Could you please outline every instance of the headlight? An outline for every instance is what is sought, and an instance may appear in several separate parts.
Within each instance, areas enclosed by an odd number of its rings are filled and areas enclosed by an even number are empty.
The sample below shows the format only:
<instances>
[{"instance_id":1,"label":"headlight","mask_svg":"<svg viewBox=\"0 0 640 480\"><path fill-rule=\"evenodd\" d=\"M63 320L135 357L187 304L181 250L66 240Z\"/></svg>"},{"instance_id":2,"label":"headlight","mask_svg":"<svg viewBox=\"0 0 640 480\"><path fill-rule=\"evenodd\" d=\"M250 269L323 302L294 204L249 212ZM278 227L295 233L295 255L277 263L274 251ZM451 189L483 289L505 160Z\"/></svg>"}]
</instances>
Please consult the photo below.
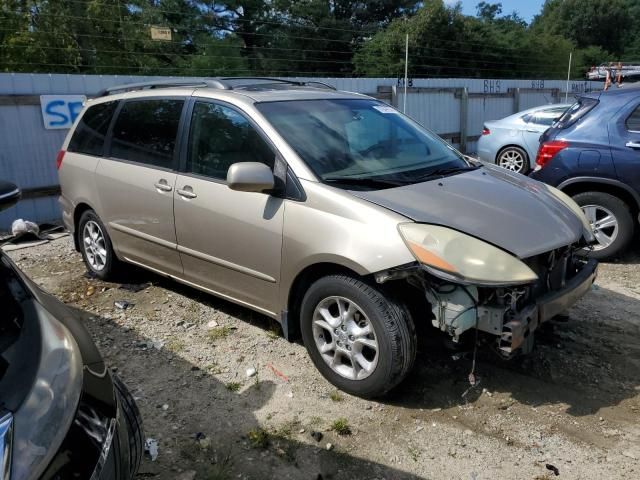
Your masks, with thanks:
<instances>
[{"instance_id":1,"label":"headlight","mask_svg":"<svg viewBox=\"0 0 640 480\"><path fill-rule=\"evenodd\" d=\"M553 195L573 212L582 222L584 232L583 233L585 238L588 243L591 243L595 241L593 230L589 221L580 207L572 198L557 188L547 185L549 192Z\"/></svg>"},{"instance_id":2,"label":"headlight","mask_svg":"<svg viewBox=\"0 0 640 480\"><path fill-rule=\"evenodd\" d=\"M68 329L55 319L38 304L34 302L25 302L25 315L36 315L40 323L41 352L25 352L26 354L39 355L39 365L36 378L25 400L15 413L13 420L13 457L12 472L13 478L39 478L61 445L75 416L82 388L83 370L81 357L78 346Z\"/></svg>"},{"instance_id":3,"label":"headlight","mask_svg":"<svg viewBox=\"0 0 640 480\"><path fill-rule=\"evenodd\" d=\"M518 259L498 248L470 236L448 228L433 225L410 223L399 224L399 230L408 247L419 262L423 264L435 275L451 281L457 280L478 285L496 286L501 285L522 284L534 282L538 277L530 268Z\"/></svg>"}]
</instances>

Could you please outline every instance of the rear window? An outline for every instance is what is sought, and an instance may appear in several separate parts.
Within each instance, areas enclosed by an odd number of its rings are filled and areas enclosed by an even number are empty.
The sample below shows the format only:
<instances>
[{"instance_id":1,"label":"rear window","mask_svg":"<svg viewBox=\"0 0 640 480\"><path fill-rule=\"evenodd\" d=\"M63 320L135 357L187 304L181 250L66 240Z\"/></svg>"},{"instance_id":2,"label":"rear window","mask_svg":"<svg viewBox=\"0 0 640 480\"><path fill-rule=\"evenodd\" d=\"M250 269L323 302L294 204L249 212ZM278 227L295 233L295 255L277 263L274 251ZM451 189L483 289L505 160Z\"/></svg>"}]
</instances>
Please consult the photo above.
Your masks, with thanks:
<instances>
[{"instance_id":1,"label":"rear window","mask_svg":"<svg viewBox=\"0 0 640 480\"><path fill-rule=\"evenodd\" d=\"M564 129L569 127L584 117L598 104L598 100L586 97L582 97L562 115L554 126L557 128Z\"/></svg>"},{"instance_id":2,"label":"rear window","mask_svg":"<svg viewBox=\"0 0 640 480\"><path fill-rule=\"evenodd\" d=\"M68 151L97 156L102 156L106 134L112 118L117 106L117 102L113 101L95 105L88 108L80 120L72 136L67 149Z\"/></svg>"},{"instance_id":3,"label":"rear window","mask_svg":"<svg viewBox=\"0 0 640 480\"><path fill-rule=\"evenodd\" d=\"M184 100L172 99L154 99L150 100L143 100L129 101L124 104L116 120L113 131L110 157L137 162L163 168L172 168L178 127Z\"/></svg>"}]
</instances>

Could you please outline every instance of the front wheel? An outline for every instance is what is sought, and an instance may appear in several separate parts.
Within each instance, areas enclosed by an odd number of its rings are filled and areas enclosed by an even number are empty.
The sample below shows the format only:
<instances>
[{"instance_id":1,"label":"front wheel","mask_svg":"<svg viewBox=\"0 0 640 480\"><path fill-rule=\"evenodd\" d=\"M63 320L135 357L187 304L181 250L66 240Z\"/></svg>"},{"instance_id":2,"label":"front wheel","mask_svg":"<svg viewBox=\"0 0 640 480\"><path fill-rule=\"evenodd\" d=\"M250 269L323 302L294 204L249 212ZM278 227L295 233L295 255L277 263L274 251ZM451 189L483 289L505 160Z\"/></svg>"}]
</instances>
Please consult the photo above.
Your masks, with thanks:
<instances>
[{"instance_id":1,"label":"front wheel","mask_svg":"<svg viewBox=\"0 0 640 480\"><path fill-rule=\"evenodd\" d=\"M587 254L590 257L602 260L611 258L620 253L627 247L633 238L634 222L629 208L626 203L617 197L603 192L583 192L572 197L582 209L592 226L597 242Z\"/></svg>"},{"instance_id":2,"label":"front wheel","mask_svg":"<svg viewBox=\"0 0 640 480\"><path fill-rule=\"evenodd\" d=\"M407 308L399 302L360 280L344 275L326 276L312 284L304 296L301 307L301 327L304 343L314 364L325 378L341 390L354 395L368 398L383 395L402 381L412 367L415 360L417 340L414 325Z\"/></svg>"}]
</instances>

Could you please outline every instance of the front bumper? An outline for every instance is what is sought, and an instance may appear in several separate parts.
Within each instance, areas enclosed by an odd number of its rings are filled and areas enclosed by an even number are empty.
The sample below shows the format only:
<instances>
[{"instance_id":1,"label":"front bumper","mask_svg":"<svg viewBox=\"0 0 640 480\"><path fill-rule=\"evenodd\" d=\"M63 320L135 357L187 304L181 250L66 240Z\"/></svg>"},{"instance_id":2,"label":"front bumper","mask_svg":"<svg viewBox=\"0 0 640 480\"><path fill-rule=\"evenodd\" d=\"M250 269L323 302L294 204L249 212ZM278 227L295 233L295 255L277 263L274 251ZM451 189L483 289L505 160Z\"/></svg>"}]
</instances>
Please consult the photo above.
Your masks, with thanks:
<instances>
[{"instance_id":1,"label":"front bumper","mask_svg":"<svg viewBox=\"0 0 640 480\"><path fill-rule=\"evenodd\" d=\"M533 302L519 311L516 315L505 324L499 343L499 349L506 354L510 354L518 349L529 350L523 346L528 345L527 340L540 325L567 310L589 291L597 276L598 262L591 258L576 275L569 279L561 289L547 293L539 297Z\"/></svg>"}]
</instances>

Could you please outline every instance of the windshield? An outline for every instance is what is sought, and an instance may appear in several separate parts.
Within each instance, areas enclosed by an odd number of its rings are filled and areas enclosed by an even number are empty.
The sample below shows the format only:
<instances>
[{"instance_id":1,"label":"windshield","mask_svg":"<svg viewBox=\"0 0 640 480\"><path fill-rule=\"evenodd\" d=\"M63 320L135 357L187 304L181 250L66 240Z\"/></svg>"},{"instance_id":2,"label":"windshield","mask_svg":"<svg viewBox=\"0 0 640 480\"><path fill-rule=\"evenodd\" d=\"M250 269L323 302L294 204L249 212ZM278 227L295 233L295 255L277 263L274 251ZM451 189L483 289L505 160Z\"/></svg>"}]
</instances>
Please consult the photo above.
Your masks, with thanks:
<instances>
[{"instance_id":1,"label":"windshield","mask_svg":"<svg viewBox=\"0 0 640 480\"><path fill-rule=\"evenodd\" d=\"M322 181L351 188L370 189L388 188L427 180L445 175L452 175L470 168L470 164L453 148L389 106L375 100L359 99L324 99L299 101L269 102L255 105L281 135Z\"/></svg>"}]
</instances>

